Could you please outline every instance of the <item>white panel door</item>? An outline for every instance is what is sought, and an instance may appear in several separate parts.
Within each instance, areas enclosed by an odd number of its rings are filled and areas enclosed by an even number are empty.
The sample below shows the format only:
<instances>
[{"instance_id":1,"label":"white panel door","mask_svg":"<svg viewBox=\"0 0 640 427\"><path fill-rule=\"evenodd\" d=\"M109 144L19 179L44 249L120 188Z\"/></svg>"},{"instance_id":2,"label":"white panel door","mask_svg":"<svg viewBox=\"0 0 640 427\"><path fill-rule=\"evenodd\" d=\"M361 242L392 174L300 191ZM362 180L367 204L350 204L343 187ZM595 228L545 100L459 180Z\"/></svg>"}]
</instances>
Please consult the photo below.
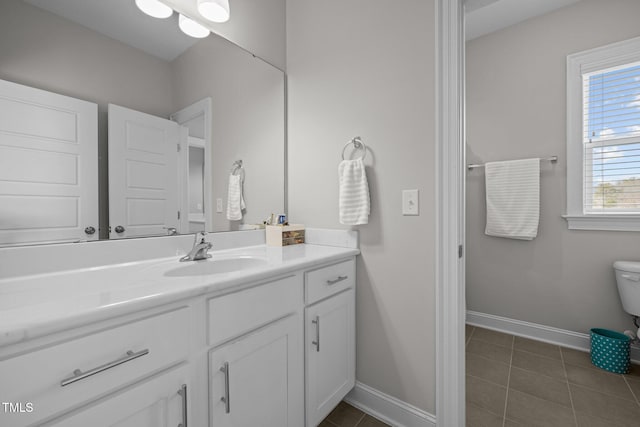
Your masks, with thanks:
<instances>
[{"instance_id":1,"label":"white panel door","mask_svg":"<svg viewBox=\"0 0 640 427\"><path fill-rule=\"evenodd\" d=\"M98 204L97 105L92 103L6 81L0 79L0 245L87 240L98 239Z\"/></svg>"},{"instance_id":2,"label":"white panel door","mask_svg":"<svg viewBox=\"0 0 640 427\"><path fill-rule=\"evenodd\" d=\"M185 425L184 420L188 418L184 412L189 406L186 400L189 396L188 368L183 366L145 381L134 387L116 394L86 409L47 425L54 427L85 427L89 426L120 427L167 427Z\"/></svg>"},{"instance_id":3,"label":"white panel door","mask_svg":"<svg viewBox=\"0 0 640 427\"><path fill-rule=\"evenodd\" d=\"M182 138L186 138L186 131L182 131L180 126L172 121L115 105L108 105L109 159L109 219L111 239L142 236L165 235L169 226L179 230L178 148Z\"/></svg>"},{"instance_id":4,"label":"white panel door","mask_svg":"<svg viewBox=\"0 0 640 427\"><path fill-rule=\"evenodd\" d=\"M302 355L300 337L300 315L293 315L246 336L237 341L214 350L210 351L210 426L221 427L246 427L250 426L271 427L300 427L304 424Z\"/></svg>"},{"instance_id":5,"label":"white panel door","mask_svg":"<svg viewBox=\"0 0 640 427\"><path fill-rule=\"evenodd\" d=\"M351 289L316 304L305 309L306 337L305 349L306 357L306 387L307 427L316 426L329 414L355 385L355 291Z\"/></svg>"}]
</instances>

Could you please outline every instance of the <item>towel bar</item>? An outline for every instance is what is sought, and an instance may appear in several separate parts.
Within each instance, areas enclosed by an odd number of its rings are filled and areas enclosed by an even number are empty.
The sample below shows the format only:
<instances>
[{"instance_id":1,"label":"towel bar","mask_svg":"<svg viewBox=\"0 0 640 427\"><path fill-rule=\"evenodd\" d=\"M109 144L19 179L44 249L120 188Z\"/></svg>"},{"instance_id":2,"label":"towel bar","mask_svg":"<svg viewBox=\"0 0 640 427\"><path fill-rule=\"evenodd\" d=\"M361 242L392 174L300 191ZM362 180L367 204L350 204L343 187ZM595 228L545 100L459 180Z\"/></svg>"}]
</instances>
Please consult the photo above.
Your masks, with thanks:
<instances>
[{"instance_id":1,"label":"towel bar","mask_svg":"<svg viewBox=\"0 0 640 427\"><path fill-rule=\"evenodd\" d=\"M558 161L558 157L556 156L550 156L552 157L542 158L539 160L544 161L548 161L552 163L556 163ZM477 168L481 168L485 166L484 164L468 164L467 166L468 170L476 169Z\"/></svg>"}]
</instances>

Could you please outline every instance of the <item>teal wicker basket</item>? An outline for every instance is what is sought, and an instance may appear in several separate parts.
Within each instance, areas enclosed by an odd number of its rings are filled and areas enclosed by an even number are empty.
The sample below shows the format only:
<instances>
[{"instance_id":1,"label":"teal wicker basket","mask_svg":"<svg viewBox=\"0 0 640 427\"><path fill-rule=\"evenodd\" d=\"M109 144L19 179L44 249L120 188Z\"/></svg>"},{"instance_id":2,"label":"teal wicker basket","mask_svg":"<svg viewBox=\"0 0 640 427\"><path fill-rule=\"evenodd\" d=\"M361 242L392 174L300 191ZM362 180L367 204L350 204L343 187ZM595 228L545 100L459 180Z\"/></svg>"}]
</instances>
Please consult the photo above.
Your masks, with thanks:
<instances>
[{"instance_id":1,"label":"teal wicker basket","mask_svg":"<svg viewBox=\"0 0 640 427\"><path fill-rule=\"evenodd\" d=\"M628 372L630 365L630 338L621 333L605 329L595 328L591 330L591 360L592 364L600 368L614 373L623 374Z\"/></svg>"}]
</instances>

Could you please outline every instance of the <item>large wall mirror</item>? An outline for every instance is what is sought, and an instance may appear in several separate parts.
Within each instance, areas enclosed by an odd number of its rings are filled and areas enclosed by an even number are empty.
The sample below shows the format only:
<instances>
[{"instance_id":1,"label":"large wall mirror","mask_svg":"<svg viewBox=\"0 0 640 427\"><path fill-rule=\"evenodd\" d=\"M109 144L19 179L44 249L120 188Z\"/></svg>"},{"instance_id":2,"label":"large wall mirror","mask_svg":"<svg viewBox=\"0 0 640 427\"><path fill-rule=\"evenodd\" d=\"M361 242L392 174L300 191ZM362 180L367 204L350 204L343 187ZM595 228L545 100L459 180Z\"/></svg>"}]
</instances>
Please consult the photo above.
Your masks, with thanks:
<instances>
[{"instance_id":1,"label":"large wall mirror","mask_svg":"<svg viewBox=\"0 0 640 427\"><path fill-rule=\"evenodd\" d=\"M262 27L262 34L275 34L269 46L254 27L242 32L242 22L234 21L234 5L238 7L237 19L248 15L254 0L232 0L229 27L216 23L224 37L247 44L241 47L214 33L202 38L191 38L180 31L177 12L164 20L147 16L130 0L1 0L0 5L0 245L14 245L167 235L205 230L210 232L250 229L272 213L285 212L285 75L280 68L284 46L276 46L284 32L284 1L262 0L260 8L269 2L277 31ZM186 1L165 2L184 13ZM249 51L254 45L267 59Z\"/></svg>"}]
</instances>

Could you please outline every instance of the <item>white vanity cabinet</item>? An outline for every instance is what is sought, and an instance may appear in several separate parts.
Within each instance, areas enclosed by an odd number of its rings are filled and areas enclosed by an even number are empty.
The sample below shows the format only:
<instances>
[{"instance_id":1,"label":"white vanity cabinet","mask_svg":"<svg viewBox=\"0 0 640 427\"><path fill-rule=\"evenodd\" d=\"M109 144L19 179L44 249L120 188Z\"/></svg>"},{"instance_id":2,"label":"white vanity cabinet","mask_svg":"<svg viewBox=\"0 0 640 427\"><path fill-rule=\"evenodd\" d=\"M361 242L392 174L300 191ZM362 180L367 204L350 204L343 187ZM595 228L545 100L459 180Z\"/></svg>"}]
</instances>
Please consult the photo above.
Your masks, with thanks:
<instances>
[{"instance_id":1,"label":"white vanity cabinet","mask_svg":"<svg viewBox=\"0 0 640 427\"><path fill-rule=\"evenodd\" d=\"M29 402L33 408L32 412L4 411L0 412L0 425L15 427L31 425L56 416L77 406L100 398L144 378L186 361L188 356L188 335L184 334L188 327L189 308L182 306L130 322L122 322L119 326L97 325L97 330L80 337L61 334L51 343L37 341L32 344L37 347L27 350L19 349L17 354L10 356L0 356L0 392L3 401L25 405Z\"/></svg>"},{"instance_id":2,"label":"white vanity cabinet","mask_svg":"<svg viewBox=\"0 0 640 427\"><path fill-rule=\"evenodd\" d=\"M306 427L315 427L328 415L355 385L355 260L350 260L306 273L305 278L306 300L308 305L305 309L305 328L306 334L305 353L306 399Z\"/></svg>"},{"instance_id":3,"label":"white vanity cabinet","mask_svg":"<svg viewBox=\"0 0 640 427\"><path fill-rule=\"evenodd\" d=\"M333 258L333 263L278 270L272 274L255 275L253 280L238 280L232 285L203 288L189 295L94 322L67 322L68 329L0 347L0 394L2 401L31 406L32 410L25 412L0 411L0 426L23 427L31 426L82 427L86 426L163 427L315 427L340 401L355 384L355 257Z\"/></svg>"},{"instance_id":4,"label":"white vanity cabinet","mask_svg":"<svg viewBox=\"0 0 640 427\"><path fill-rule=\"evenodd\" d=\"M223 427L259 426L264 427L300 427L303 423L303 383L301 341L301 315L295 314L275 322L234 342L211 351L209 368L210 382L210 426Z\"/></svg>"},{"instance_id":5,"label":"white vanity cabinet","mask_svg":"<svg viewBox=\"0 0 640 427\"><path fill-rule=\"evenodd\" d=\"M131 427L188 426L188 415L189 377L188 367L184 365L155 376L133 387L115 394L87 408L63 417L48 425L52 427L72 427L103 426Z\"/></svg>"}]
</instances>

